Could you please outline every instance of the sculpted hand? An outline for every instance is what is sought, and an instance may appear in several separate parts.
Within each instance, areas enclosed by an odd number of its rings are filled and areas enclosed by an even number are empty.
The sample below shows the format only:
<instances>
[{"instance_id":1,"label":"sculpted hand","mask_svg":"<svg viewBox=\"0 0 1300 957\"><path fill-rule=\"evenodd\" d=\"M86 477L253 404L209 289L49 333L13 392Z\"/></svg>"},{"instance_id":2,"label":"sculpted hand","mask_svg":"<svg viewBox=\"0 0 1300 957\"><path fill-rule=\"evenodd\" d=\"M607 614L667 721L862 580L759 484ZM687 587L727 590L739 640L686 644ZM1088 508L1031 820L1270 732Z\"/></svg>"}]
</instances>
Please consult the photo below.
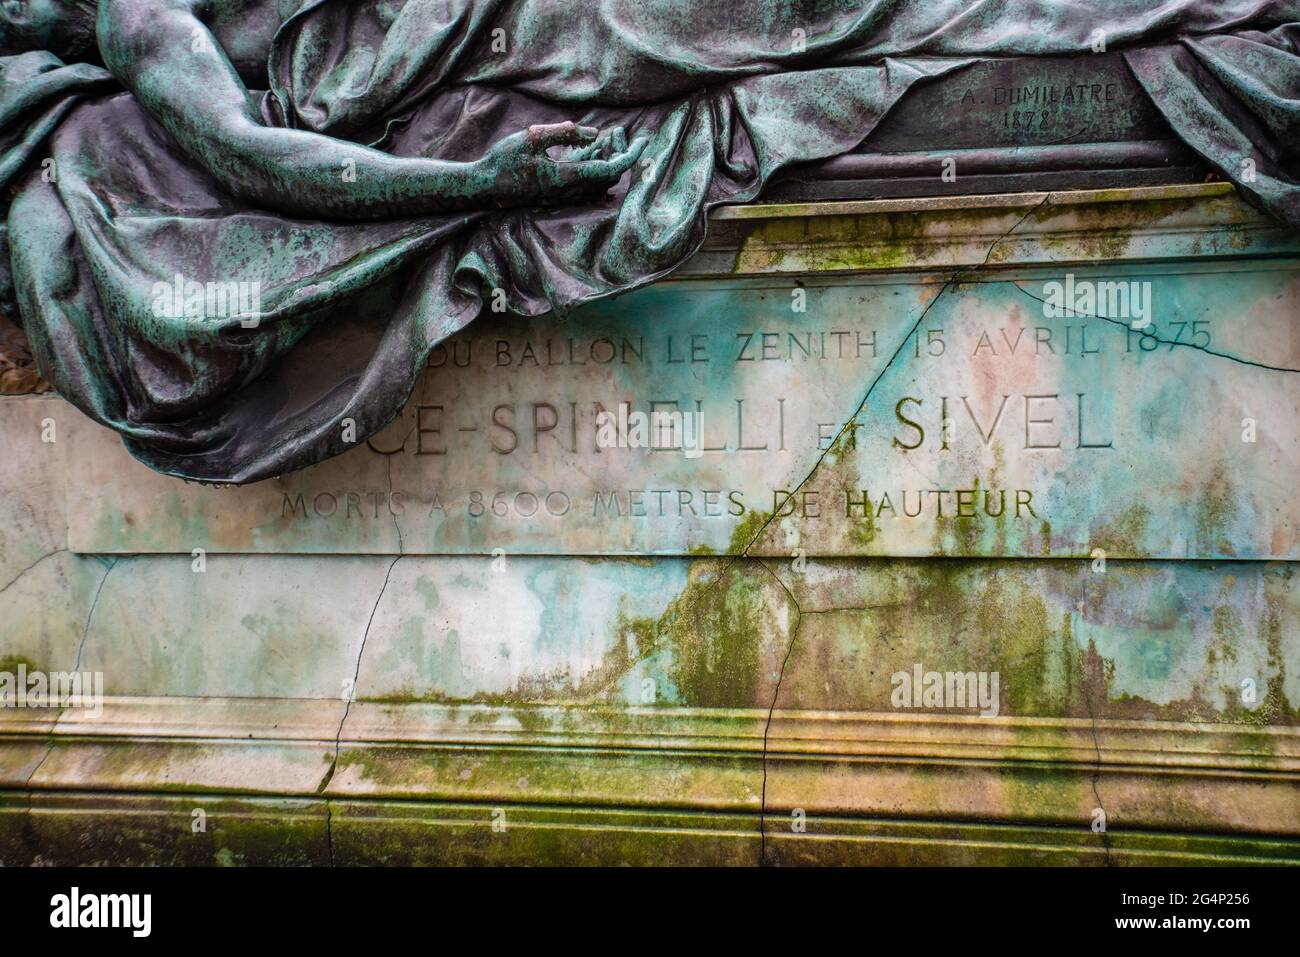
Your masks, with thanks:
<instances>
[{"instance_id":1,"label":"sculpted hand","mask_svg":"<svg viewBox=\"0 0 1300 957\"><path fill-rule=\"evenodd\" d=\"M492 180L494 198L505 203L534 204L563 204L601 193L613 186L638 159L648 140L645 136L638 137L628 147L624 130L615 128L601 132L594 128L568 122L554 125L536 125L502 140L493 147L481 162L484 171ZM564 159L554 159L546 154L549 149L557 146L583 147Z\"/></svg>"}]
</instances>

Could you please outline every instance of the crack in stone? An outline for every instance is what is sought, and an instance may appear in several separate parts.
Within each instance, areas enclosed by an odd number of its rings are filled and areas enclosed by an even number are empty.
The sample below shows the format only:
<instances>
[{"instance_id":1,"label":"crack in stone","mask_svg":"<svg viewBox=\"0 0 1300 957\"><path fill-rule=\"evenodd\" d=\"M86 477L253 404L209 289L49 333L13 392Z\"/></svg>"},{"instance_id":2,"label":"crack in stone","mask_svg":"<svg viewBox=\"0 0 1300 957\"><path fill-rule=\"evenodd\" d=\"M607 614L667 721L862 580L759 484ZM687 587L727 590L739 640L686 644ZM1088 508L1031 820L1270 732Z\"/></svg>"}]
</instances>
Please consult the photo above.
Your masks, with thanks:
<instances>
[{"instance_id":1,"label":"crack in stone","mask_svg":"<svg viewBox=\"0 0 1300 957\"><path fill-rule=\"evenodd\" d=\"M853 414L847 419L830 444L818 457L812 468L800 483L792 490L792 494L798 493L815 475L826 459L840 444L845 435L850 433L860 424L856 421L865 409L872 393L897 360L928 314L954 284L967 281L968 271L960 268L949 276L933 299L928 303L900 341L895 351L871 382ZM1007 239L1034 214L1052 199L1050 192L1025 213L1007 230L990 245L978 269L987 266L996 248ZM777 517L775 511L763 523L739 554L744 557Z\"/></svg>"},{"instance_id":2,"label":"crack in stone","mask_svg":"<svg viewBox=\"0 0 1300 957\"><path fill-rule=\"evenodd\" d=\"M31 816L34 810L34 792L31 785L37 774L53 752L56 742L51 732L43 755L25 778L23 788L27 793L27 804L25 817L26 825L30 828ZM73 671L79 671L83 651L87 639L92 618L105 582L118 561L112 559L108 564L97 588L83 628L83 634L79 644ZM68 551L66 547L50 552L33 562L0 590L1 594L38 564L53 556ZM62 714L61 707L54 721L56 725Z\"/></svg>"},{"instance_id":3,"label":"crack in stone","mask_svg":"<svg viewBox=\"0 0 1300 957\"><path fill-rule=\"evenodd\" d=\"M90 625L106 580L118 563L118 559L110 559L107 563L104 573L99 582L83 627L83 632L75 659L73 671L79 672L82 657L89 633ZM23 788L27 793L27 806L25 818L29 827L34 807L34 791L31 785L37 774L51 755L56 745L52 730L47 741L45 752L26 777ZM37 564L54 555L68 550L61 548L47 554L31 564L3 589L0 589L0 594ZM63 709L59 708L59 713L54 719L55 726L61 717Z\"/></svg>"},{"instance_id":4,"label":"crack in stone","mask_svg":"<svg viewBox=\"0 0 1300 957\"><path fill-rule=\"evenodd\" d=\"M1140 334L1145 338L1149 338L1163 345L1185 347L1247 366L1269 371L1291 373L1300 373L1300 369L1289 367L1272 365L1213 350L1205 346L1199 346L1189 342L1182 342L1164 339L1140 329L1132 328L1129 322L1111 317L1075 311L1075 318L1095 318ZM1027 297L1048 306L1047 301L1023 288L1018 280L1010 280L1010 284ZM976 280L980 284L1003 284L993 280Z\"/></svg>"},{"instance_id":5,"label":"crack in stone","mask_svg":"<svg viewBox=\"0 0 1300 957\"><path fill-rule=\"evenodd\" d=\"M812 479L827 457L857 425L857 418L863 412L873 391L902 353L904 348L931 310L954 284L968 281L971 274L968 269L959 269L952 272L933 299L928 303L900 341L898 347L871 383L852 415L847 419L826 450L822 452L807 475L792 491L796 493ZM781 682L802 621L802 610L779 576L775 576L794 604L800 616L799 624L791 638L764 731L762 762L763 777L760 810L760 866L764 864L766 849L765 813L766 809L767 740ZM713 582L698 592L696 598L683 611L683 615L690 614L741 558L747 558L749 551L762 536L777 516L773 513L763 523L747 544L737 553L730 555ZM995 250L1031 217L1051 201L1053 194L1047 193L1000 236L991 243L979 268L987 267ZM628 663L628 667L605 683L595 693L597 697L605 694L625 676L628 670L645 660L658 649L660 636L656 634L655 638L642 653ZM766 570L775 575L760 559Z\"/></svg>"},{"instance_id":6,"label":"crack in stone","mask_svg":"<svg viewBox=\"0 0 1300 957\"><path fill-rule=\"evenodd\" d=\"M911 607L912 602L883 602L879 603L857 606L833 606L824 608L808 609L802 610L805 615L821 615L851 612L868 612L886 609Z\"/></svg>"},{"instance_id":7,"label":"crack in stone","mask_svg":"<svg viewBox=\"0 0 1300 957\"><path fill-rule=\"evenodd\" d=\"M852 415L847 419L830 444L819 456L808 473L791 492L796 494L811 481L826 459L840 444L844 436L851 433L858 424L857 419L866 408L871 395L895 363L928 314L954 284L960 282L967 270L956 270L946 280L938 292L925 307L900 341L893 354L873 379ZM782 681L802 623L802 609L790 590L763 560L759 558L759 564L775 578L789 597L800 616L790 641L769 712L764 732L762 760L762 791L760 811L760 866L766 861L766 797L768 736ZM979 268L987 266L996 248L1018 229L1033 215L1051 200L1052 194L1048 193L1036 204L1027 211L990 245ZM751 539L727 567L740 557L747 557L750 550L776 518L774 511L762 524Z\"/></svg>"},{"instance_id":8,"label":"crack in stone","mask_svg":"<svg viewBox=\"0 0 1300 957\"><path fill-rule=\"evenodd\" d=\"M315 790L315 794L322 794L330 783L335 772L337 761L338 739L336 734L336 749L334 757L318 785Z\"/></svg>"},{"instance_id":9,"label":"crack in stone","mask_svg":"<svg viewBox=\"0 0 1300 957\"><path fill-rule=\"evenodd\" d=\"M393 508L394 485L392 472L393 462L397 453L387 455L388 502L388 506L398 538L398 555L405 554L403 537L397 515ZM415 429L407 433L400 448L404 449Z\"/></svg>"},{"instance_id":10,"label":"crack in stone","mask_svg":"<svg viewBox=\"0 0 1300 957\"><path fill-rule=\"evenodd\" d=\"M764 729L761 760L762 772L762 782L760 804L760 847L759 866L763 866L767 863L766 844L766 801L768 770L768 744L771 725L788 665L803 624L803 609L792 591L766 561L759 559L758 563L773 578L786 594L797 615L796 621L792 631L773 694Z\"/></svg>"},{"instance_id":11,"label":"crack in stone","mask_svg":"<svg viewBox=\"0 0 1300 957\"><path fill-rule=\"evenodd\" d=\"M45 753L27 776L24 782L24 788L29 789L32 781L41 767L52 753L55 743L52 739L47 744ZM31 806L30 795L29 797L29 812Z\"/></svg>"},{"instance_id":12,"label":"crack in stone","mask_svg":"<svg viewBox=\"0 0 1300 957\"><path fill-rule=\"evenodd\" d=\"M857 418L863 412L874 389L887 373L933 307L959 277L960 273L954 273L945 282L933 299L928 303L900 341L899 345L884 366L872 381L862 399L852 414L846 421L827 448L821 452L811 469L791 492L792 496L798 493L815 475L826 459L840 444L842 438L858 427ZM751 539L741 550L736 557L747 556L749 551L777 518L775 510L762 524Z\"/></svg>"},{"instance_id":13,"label":"crack in stone","mask_svg":"<svg viewBox=\"0 0 1300 957\"><path fill-rule=\"evenodd\" d=\"M365 648L374 619L390 580L393 568L405 556L399 555L393 558L388 567L380 591L371 609L356 658L353 677L343 713L335 737L333 758L322 780L316 789L316 793L322 794L331 781L337 766L341 745L341 737L351 706L356 696L356 688ZM332 805L329 797L325 795L327 849L331 866L335 866L332 836Z\"/></svg>"},{"instance_id":14,"label":"crack in stone","mask_svg":"<svg viewBox=\"0 0 1300 957\"><path fill-rule=\"evenodd\" d=\"M80 672L80 665L85 646L87 642L92 619L95 612L104 586L109 576L119 563L119 559L110 559L103 575L96 589L92 604L88 612L83 629L83 634L78 648L73 671Z\"/></svg>"},{"instance_id":15,"label":"crack in stone","mask_svg":"<svg viewBox=\"0 0 1300 957\"><path fill-rule=\"evenodd\" d=\"M40 557L23 569L12 579L0 589L0 595L6 591L20 579L38 565L52 557L67 551L67 547L61 547L45 554Z\"/></svg>"},{"instance_id":16,"label":"crack in stone","mask_svg":"<svg viewBox=\"0 0 1300 957\"><path fill-rule=\"evenodd\" d=\"M1092 792L1097 803L1097 807L1102 813L1103 826L1101 832L1101 836L1107 866L1112 866L1111 848L1109 836L1109 819L1099 794L1099 784L1102 768L1102 759L1100 750L1096 719L1090 694L1084 694L1088 705L1091 732L1096 756L1096 761L1091 781Z\"/></svg>"}]
</instances>

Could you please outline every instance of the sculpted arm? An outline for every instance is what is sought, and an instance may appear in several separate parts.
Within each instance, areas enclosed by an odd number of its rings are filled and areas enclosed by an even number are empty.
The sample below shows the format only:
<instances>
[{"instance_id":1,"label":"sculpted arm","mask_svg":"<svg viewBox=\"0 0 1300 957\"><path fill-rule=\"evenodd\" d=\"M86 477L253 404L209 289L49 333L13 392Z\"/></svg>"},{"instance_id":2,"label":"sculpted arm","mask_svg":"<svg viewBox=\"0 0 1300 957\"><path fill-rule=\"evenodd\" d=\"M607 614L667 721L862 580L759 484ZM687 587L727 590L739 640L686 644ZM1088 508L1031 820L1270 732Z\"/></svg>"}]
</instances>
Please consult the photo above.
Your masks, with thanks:
<instances>
[{"instance_id":1,"label":"sculpted arm","mask_svg":"<svg viewBox=\"0 0 1300 957\"><path fill-rule=\"evenodd\" d=\"M597 131L568 124L533 128L502 140L483 160L467 163L400 157L317 133L265 126L234 66L203 21L206 3L201 0L101 0L97 28L98 42L107 67L172 134L191 157L204 166L230 192L260 206L300 215L363 219L488 207L569 201L610 187L637 158L640 144L608 158L558 162L544 155L549 146L590 142Z\"/></svg>"}]
</instances>

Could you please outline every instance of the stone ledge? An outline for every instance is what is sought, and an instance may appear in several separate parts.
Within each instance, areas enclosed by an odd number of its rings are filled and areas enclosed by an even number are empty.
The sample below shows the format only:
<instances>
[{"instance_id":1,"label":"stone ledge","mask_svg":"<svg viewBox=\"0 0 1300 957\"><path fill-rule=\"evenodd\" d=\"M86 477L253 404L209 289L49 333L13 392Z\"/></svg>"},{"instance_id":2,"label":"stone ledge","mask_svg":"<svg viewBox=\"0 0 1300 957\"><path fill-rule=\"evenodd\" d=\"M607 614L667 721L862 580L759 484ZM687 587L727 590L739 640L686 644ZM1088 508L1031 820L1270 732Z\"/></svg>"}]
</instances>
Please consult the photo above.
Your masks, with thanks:
<instances>
[{"instance_id":1,"label":"stone ledge","mask_svg":"<svg viewBox=\"0 0 1300 957\"><path fill-rule=\"evenodd\" d=\"M690 752L761 753L765 739L769 754L910 757L967 760L1076 762L1133 767L1265 771L1300 774L1300 727L1221 723L1001 716L987 717L955 713L894 713L738 708L552 706L521 703L506 705L295 698L139 697L105 697L101 717L90 718L73 709L0 709L0 744L45 734L47 742L201 741L225 744L339 742L344 746L403 746L572 748Z\"/></svg>"},{"instance_id":2,"label":"stone ledge","mask_svg":"<svg viewBox=\"0 0 1300 957\"><path fill-rule=\"evenodd\" d=\"M115 699L106 703L102 723L60 721L47 737L0 725L0 788L51 796L68 790L142 794L241 795L310 799L543 805L574 810L584 807L787 815L797 807L812 815L1085 829L1095 807L1103 807L1114 829L1287 836L1300 816L1300 730L1154 722L1060 720L776 712L770 723L762 710L647 709L613 710L354 703L341 728L328 717L342 702L311 700L286 701ZM250 716L259 714L266 728L254 738Z\"/></svg>"},{"instance_id":3,"label":"stone ledge","mask_svg":"<svg viewBox=\"0 0 1300 957\"><path fill-rule=\"evenodd\" d=\"M711 233L703 248L674 275L678 279L778 276L793 274L893 273L1041 264L1199 259L1300 254L1300 235L1247 204L1229 183L1212 183L1124 189L1076 190L942 197L721 207L713 213Z\"/></svg>"},{"instance_id":4,"label":"stone ledge","mask_svg":"<svg viewBox=\"0 0 1300 957\"><path fill-rule=\"evenodd\" d=\"M1034 207L1050 197L1053 206L1089 205L1122 202L1142 202L1217 198L1238 196L1235 187L1227 182L1206 183L1107 189L1090 189L976 194L835 201L780 203L755 203L718 207L709 217L716 221L855 215L901 212L917 212ZM1260 214L1254 218L1267 221L1267 217Z\"/></svg>"},{"instance_id":5,"label":"stone ledge","mask_svg":"<svg viewBox=\"0 0 1300 957\"><path fill-rule=\"evenodd\" d=\"M960 822L809 816L804 834L791 833L788 817L727 813L562 808L509 804L497 806L470 803L267 799L213 795L161 795L0 791L0 863L59 865L424 865L428 864L753 865L760 861L787 864L963 865L997 863L1011 865L1300 865L1300 841L1260 836L1220 836L1144 830L1113 830L1104 841L1087 829ZM204 830L194 833L195 809L205 812ZM493 820L504 821L505 830L493 830Z\"/></svg>"}]
</instances>

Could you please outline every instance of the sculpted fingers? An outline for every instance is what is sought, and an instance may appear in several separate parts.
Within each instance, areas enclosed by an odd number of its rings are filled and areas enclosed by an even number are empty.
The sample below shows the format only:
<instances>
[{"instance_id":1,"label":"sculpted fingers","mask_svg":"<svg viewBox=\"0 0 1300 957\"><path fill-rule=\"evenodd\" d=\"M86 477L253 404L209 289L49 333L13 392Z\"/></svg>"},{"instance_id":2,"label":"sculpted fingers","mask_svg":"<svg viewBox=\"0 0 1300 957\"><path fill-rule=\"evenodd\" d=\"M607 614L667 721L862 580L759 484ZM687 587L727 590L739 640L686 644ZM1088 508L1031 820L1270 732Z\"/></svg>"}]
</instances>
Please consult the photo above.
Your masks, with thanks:
<instances>
[{"instance_id":1,"label":"sculpted fingers","mask_svg":"<svg viewBox=\"0 0 1300 957\"><path fill-rule=\"evenodd\" d=\"M623 152L627 147L627 140L626 133L622 127L611 127L602 130L592 143L576 151L566 159L573 162L586 160L608 158L609 154Z\"/></svg>"},{"instance_id":2,"label":"sculpted fingers","mask_svg":"<svg viewBox=\"0 0 1300 957\"><path fill-rule=\"evenodd\" d=\"M566 198L573 198L607 189L615 185L639 158L646 145L647 137L638 137L630 147L614 154L607 159L572 160L553 163L553 169ZM611 134L611 145L614 138Z\"/></svg>"},{"instance_id":3,"label":"sculpted fingers","mask_svg":"<svg viewBox=\"0 0 1300 957\"><path fill-rule=\"evenodd\" d=\"M558 124L535 125L524 131L513 150L505 150L502 157L504 173L518 184L520 198L546 205L566 204L605 190L617 183L639 158L648 141L647 134L639 134L629 145L626 131L619 126L602 130L567 122ZM565 159L552 159L546 152L551 146L581 145Z\"/></svg>"},{"instance_id":4,"label":"sculpted fingers","mask_svg":"<svg viewBox=\"0 0 1300 957\"><path fill-rule=\"evenodd\" d=\"M619 180L627 170L633 166L641 155L648 141L647 137L637 137L630 147L626 146L605 160L594 160L581 164L583 168L579 175L589 181L607 184L611 184Z\"/></svg>"}]
</instances>

